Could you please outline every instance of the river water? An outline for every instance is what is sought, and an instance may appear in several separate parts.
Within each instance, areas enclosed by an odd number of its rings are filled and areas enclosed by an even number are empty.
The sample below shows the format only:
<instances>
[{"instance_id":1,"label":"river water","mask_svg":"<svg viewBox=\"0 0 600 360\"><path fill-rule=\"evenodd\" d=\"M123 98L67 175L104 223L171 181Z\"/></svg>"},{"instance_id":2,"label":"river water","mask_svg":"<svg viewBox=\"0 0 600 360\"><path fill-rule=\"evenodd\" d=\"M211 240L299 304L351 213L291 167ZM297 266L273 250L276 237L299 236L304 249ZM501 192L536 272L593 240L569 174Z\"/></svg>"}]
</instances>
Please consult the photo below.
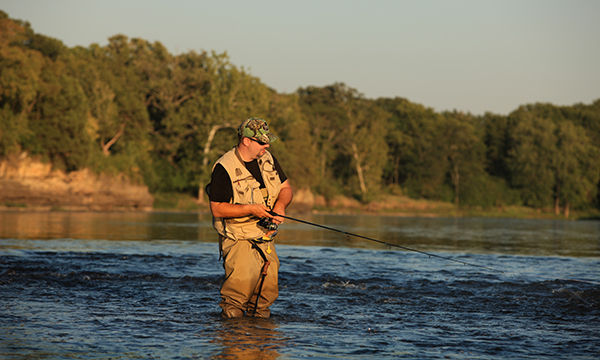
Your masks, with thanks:
<instances>
[{"instance_id":1,"label":"river water","mask_svg":"<svg viewBox=\"0 0 600 360\"><path fill-rule=\"evenodd\" d=\"M600 221L416 218L376 216L297 215L300 219L488 268L465 265L290 221L281 226L276 245L280 260L280 296L272 308L272 319L221 320L217 304L222 271L210 218L206 214L184 213L120 213L0 212L0 359L107 359L329 359L333 358L426 359L597 359L600 353Z\"/></svg>"}]
</instances>

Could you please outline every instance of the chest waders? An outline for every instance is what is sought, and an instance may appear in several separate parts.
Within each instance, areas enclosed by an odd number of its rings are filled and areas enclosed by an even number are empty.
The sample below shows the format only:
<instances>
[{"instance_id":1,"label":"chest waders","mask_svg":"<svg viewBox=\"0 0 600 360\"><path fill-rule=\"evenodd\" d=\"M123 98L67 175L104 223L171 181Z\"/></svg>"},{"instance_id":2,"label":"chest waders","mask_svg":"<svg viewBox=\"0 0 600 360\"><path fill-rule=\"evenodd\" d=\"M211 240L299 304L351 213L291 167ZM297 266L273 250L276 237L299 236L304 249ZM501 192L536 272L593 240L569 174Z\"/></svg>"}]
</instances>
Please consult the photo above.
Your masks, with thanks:
<instances>
[{"instance_id":1,"label":"chest waders","mask_svg":"<svg viewBox=\"0 0 600 360\"><path fill-rule=\"evenodd\" d=\"M256 298L254 304L250 303L247 309L247 315L254 316L257 310L261 294L265 279L267 275L270 262L267 257L263 251L258 245L266 242L268 247L267 247L266 251L269 255L271 252L270 244L273 240L272 237L267 237L265 234L262 239L250 240L252 248L256 250L262 259L263 261L263 266L261 267L260 276L257 284L255 288L256 289ZM268 193L265 188L260 188L261 192L263 196L265 203L267 203Z\"/></svg>"},{"instance_id":2,"label":"chest waders","mask_svg":"<svg viewBox=\"0 0 600 360\"><path fill-rule=\"evenodd\" d=\"M269 242L273 240L251 240L250 242L253 249L257 251L263 260L263 264L260 275L259 280L256 287L257 288L256 295L256 299L254 304L249 304L247 311L248 315L252 316L256 313L264 282L265 278L266 278L270 262L262 250L258 245L260 243Z\"/></svg>"},{"instance_id":3,"label":"chest waders","mask_svg":"<svg viewBox=\"0 0 600 360\"><path fill-rule=\"evenodd\" d=\"M275 249L271 247L272 236L270 236L275 229L264 226L264 220L250 214L245 216L234 218L225 218L213 217L213 225L219 234L220 246L220 258L224 259L225 279L221 287L221 308L225 317L237 317L244 314L257 317L270 317L269 308L278 296L278 271L279 263ZM272 210L281 189L281 181L274 164L274 159L268 151L256 161L265 187L255 178L239 155L236 147L222 156L215 165L220 163L230 177L233 194L230 204L264 204L267 208Z\"/></svg>"}]
</instances>

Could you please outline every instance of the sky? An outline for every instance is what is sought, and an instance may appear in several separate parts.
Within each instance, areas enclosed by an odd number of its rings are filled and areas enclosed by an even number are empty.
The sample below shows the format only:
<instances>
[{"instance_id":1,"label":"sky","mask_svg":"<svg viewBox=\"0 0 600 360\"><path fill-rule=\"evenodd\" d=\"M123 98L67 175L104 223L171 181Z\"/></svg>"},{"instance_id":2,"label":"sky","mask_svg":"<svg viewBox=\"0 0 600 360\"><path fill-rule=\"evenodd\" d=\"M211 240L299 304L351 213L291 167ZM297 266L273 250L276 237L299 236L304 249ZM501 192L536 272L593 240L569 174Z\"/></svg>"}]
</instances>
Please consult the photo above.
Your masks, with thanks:
<instances>
[{"instance_id":1,"label":"sky","mask_svg":"<svg viewBox=\"0 0 600 360\"><path fill-rule=\"evenodd\" d=\"M109 37L118 34L160 42L173 54L208 51L227 52L232 63L243 68L279 93L291 93L302 87L328 85L342 81L368 98L401 97L438 111L455 110L479 115L488 112L506 115L525 103L548 102L557 105L589 104L600 97L600 0L306 0L298 1L276 0L230 1L175 0L0 0L0 8L12 18L28 21L36 32L59 39L68 46L106 45Z\"/></svg>"}]
</instances>

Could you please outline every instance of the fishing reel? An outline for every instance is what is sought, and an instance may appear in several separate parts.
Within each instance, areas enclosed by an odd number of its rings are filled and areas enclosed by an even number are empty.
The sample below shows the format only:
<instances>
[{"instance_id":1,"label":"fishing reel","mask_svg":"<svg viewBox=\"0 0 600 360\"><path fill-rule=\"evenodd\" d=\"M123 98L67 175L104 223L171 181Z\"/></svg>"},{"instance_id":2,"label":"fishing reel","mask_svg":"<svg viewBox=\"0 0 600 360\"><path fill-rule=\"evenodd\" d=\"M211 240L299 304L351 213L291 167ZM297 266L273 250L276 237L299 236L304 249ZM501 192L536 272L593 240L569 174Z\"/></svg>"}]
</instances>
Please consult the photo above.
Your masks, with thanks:
<instances>
[{"instance_id":1,"label":"fishing reel","mask_svg":"<svg viewBox=\"0 0 600 360\"><path fill-rule=\"evenodd\" d=\"M262 227L267 230L277 230L278 228L278 224L274 223L270 218L266 217L265 218L261 218L258 222L258 225Z\"/></svg>"}]
</instances>

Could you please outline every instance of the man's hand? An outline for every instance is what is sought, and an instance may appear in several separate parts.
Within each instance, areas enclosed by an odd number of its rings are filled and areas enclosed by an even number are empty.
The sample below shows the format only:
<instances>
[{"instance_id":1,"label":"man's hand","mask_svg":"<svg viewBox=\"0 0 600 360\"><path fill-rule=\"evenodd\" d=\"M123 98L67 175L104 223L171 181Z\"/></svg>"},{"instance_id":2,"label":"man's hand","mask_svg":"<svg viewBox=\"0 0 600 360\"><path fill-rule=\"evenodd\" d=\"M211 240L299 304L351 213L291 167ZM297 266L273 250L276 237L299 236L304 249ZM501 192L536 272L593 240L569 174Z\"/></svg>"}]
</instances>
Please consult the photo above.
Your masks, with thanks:
<instances>
[{"instance_id":1,"label":"man's hand","mask_svg":"<svg viewBox=\"0 0 600 360\"><path fill-rule=\"evenodd\" d=\"M250 208L251 214L259 218L265 218L265 217L273 219L274 217L270 212L269 208L266 206L262 204L252 204L250 205L246 205Z\"/></svg>"},{"instance_id":2,"label":"man's hand","mask_svg":"<svg viewBox=\"0 0 600 360\"><path fill-rule=\"evenodd\" d=\"M272 215L272 221L278 225L284 222L285 218L281 215L285 216L285 209L277 209L277 207L274 207L273 212L272 210L271 214L278 214L276 215Z\"/></svg>"}]
</instances>

